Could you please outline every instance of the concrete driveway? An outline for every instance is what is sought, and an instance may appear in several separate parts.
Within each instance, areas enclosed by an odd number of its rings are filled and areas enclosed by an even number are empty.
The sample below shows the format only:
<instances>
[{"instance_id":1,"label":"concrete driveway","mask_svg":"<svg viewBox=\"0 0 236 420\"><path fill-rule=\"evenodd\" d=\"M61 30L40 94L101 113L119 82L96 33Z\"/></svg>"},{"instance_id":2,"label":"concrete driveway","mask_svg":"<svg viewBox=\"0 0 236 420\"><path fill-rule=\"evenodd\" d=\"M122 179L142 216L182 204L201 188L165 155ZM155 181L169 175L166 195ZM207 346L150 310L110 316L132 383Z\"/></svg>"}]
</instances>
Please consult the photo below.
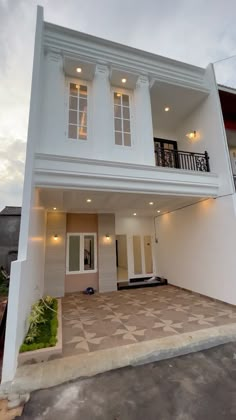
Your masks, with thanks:
<instances>
[{"instance_id":1,"label":"concrete driveway","mask_svg":"<svg viewBox=\"0 0 236 420\"><path fill-rule=\"evenodd\" d=\"M224 419L231 420L236 420L236 343L229 343L215 348L184 356L140 366L124 368L102 374L92 378L76 381L45 390L37 391L31 394L31 399L24 409L21 420L57 420L61 418L69 420L174 420L220 420Z\"/></svg>"}]
</instances>

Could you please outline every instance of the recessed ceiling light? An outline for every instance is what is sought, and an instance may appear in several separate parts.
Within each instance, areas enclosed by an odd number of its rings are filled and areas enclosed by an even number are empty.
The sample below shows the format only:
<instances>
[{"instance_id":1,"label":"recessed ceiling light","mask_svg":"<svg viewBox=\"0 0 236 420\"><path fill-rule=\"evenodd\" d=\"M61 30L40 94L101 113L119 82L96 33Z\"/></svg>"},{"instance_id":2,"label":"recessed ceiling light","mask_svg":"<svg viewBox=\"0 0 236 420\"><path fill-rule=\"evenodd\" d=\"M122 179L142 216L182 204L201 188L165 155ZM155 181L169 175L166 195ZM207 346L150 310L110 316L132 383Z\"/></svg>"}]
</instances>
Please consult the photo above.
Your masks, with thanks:
<instances>
[{"instance_id":1,"label":"recessed ceiling light","mask_svg":"<svg viewBox=\"0 0 236 420\"><path fill-rule=\"evenodd\" d=\"M155 203L151 201L150 203L149 201L149 205L153 205Z\"/></svg>"},{"instance_id":2,"label":"recessed ceiling light","mask_svg":"<svg viewBox=\"0 0 236 420\"><path fill-rule=\"evenodd\" d=\"M88 198L86 201L87 201L87 203L93 202L92 201L92 200Z\"/></svg>"},{"instance_id":3,"label":"recessed ceiling light","mask_svg":"<svg viewBox=\"0 0 236 420\"><path fill-rule=\"evenodd\" d=\"M158 210L157 209L157 213L160 213L162 211Z\"/></svg>"},{"instance_id":4,"label":"recessed ceiling light","mask_svg":"<svg viewBox=\"0 0 236 420\"><path fill-rule=\"evenodd\" d=\"M126 83L127 81L127 79L125 78L123 78L121 79L122 83Z\"/></svg>"},{"instance_id":5,"label":"recessed ceiling light","mask_svg":"<svg viewBox=\"0 0 236 420\"><path fill-rule=\"evenodd\" d=\"M77 67L76 70L77 73L81 73L82 71L83 70L79 67Z\"/></svg>"},{"instance_id":6,"label":"recessed ceiling light","mask_svg":"<svg viewBox=\"0 0 236 420\"><path fill-rule=\"evenodd\" d=\"M57 208L55 207L53 207L54 212Z\"/></svg>"},{"instance_id":7,"label":"recessed ceiling light","mask_svg":"<svg viewBox=\"0 0 236 420\"><path fill-rule=\"evenodd\" d=\"M133 216L136 216L137 214L138 213L133 213Z\"/></svg>"},{"instance_id":8,"label":"recessed ceiling light","mask_svg":"<svg viewBox=\"0 0 236 420\"><path fill-rule=\"evenodd\" d=\"M169 107L165 107L164 111L165 109L165 112L167 112L171 109Z\"/></svg>"}]
</instances>

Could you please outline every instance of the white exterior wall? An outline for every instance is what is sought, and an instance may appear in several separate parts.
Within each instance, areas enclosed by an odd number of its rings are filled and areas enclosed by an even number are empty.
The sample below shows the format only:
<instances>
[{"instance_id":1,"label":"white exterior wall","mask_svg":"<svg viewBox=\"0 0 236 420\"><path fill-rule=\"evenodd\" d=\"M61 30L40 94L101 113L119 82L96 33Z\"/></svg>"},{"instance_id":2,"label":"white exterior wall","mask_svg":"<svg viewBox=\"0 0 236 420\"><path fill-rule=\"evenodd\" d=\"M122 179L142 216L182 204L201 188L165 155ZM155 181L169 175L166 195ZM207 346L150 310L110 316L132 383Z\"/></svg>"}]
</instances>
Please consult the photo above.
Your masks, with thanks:
<instances>
[{"instance_id":1,"label":"white exterior wall","mask_svg":"<svg viewBox=\"0 0 236 420\"><path fill-rule=\"evenodd\" d=\"M33 70L28 135L25 174L20 234L19 243L18 260L12 263L10 279L10 284L8 310L3 364L2 377L2 382L6 382L12 380L16 371L18 351L23 340L27 329L27 319L32 303L42 295L43 289L45 233L45 213L39 202L38 193L35 189L33 177L34 163L34 152L40 130L41 91L42 83L42 70L41 66L42 60L43 11L42 7L38 9L37 21L35 39L35 46Z\"/></svg>"},{"instance_id":2,"label":"white exterior wall","mask_svg":"<svg viewBox=\"0 0 236 420\"><path fill-rule=\"evenodd\" d=\"M170 283L232 304L236 304L236 271L235 242L236 222L233 198L230 196L216 199L210 199L187 208L170 213L156 218L156 229L158 241L158 268L159 274L167 278Z\"/></svg>"},{"instance_id":3,"label":"white exterior wall","mask_svg":"<svg viewBox=\"0 0 236 420\"><path fill-rule=\"evenodd\" d=\"M126 91L131 94L131 102L130 106L131 116L131 138L132 142L131 147L125 146L120 146L115 144L114 132L112 87L109 78L109 71L108 67L99 65L96 68L94 78L92 82L88 83L88 138L86 141L82 140L70 140L67 138L68 102L68 84L70 80L75 81L80 79L69 79L63 73L62 55L49 52L44 57L43 105L42 110L41 134L37 146L36 151L40 153L72 157L76 157L94 159L98 159L117 162L136 163L155 166L153 139L152 119L150 97L149 83L147 78L140 78L137 82L136 89ZM119 91L125 92L125 89L118 88Z\"/></svg>"},{"instance_id":4,"label":"white exterior wall","mask_svg":"<svg viewBox=\"0 0 236 420\"><path fill-rule=\"evenodd\" d=\"M219 195L231 193L234 191L230 166L229 151L228 153L227 142L222 115L219 97L214 78L214 74L211 65L207 69L207 77L212 87L210 94L191 114L188 118L183 121L177 132L179 141L177 147L181 150L203 153L207 151L210 158L209 163L211 172L219 174L220 178L220 182ZM189 140L186 136L187 133L194 130L198 131L196 140Z\"/></svg>"},{"instance_id":5,"label":"white exterior wall","mask_svg":"<svg viewBox=\"0 0 236 420\"><path fill-rule=\"evenodd\" d=\"M28 328L27 318L32 304L42 296L44 287L44 268L45 246L45 238L46 216L45 211L36 200L36 197L29 216L30 229L27 244L27 253L25 257L18 256L18 260L13 262L11 266L9 298L7 320L2 377L2 382L6 382L13 379L17 365L17 359L19 347L22 343Z\"/></svg>"}]
</instances>

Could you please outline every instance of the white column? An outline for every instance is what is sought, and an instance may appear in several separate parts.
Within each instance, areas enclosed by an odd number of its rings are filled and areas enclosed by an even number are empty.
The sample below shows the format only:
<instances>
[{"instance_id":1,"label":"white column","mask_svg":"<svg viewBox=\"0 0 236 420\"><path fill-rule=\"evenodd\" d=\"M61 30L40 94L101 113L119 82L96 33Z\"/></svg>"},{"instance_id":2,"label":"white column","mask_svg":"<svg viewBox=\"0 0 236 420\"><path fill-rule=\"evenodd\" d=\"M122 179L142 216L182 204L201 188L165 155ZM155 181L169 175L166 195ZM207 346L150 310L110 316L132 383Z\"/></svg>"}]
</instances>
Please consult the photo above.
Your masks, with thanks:
<instances>
[{"instance_id":1,"label":"white column","mask_svg":"<svg viewBox=\"0 0 236 420\"><path fill-rule=\"evenodd\" d=\"M44 151L48 151L55 154L61 146L65 138L66 125L65 102L65 78L63 68L63 63L62 56L58 53L49 51L46 55L44 66L45 77L42 108L42 134L40 137L40 144L43 148Z\"/></svg>"},{"instance_id":2,"label":"white column","mask_svg":"<svg viewBox=\"0 0 236 420\"><path fill-rule=\"evenodd\" d=\"M105 159L109 158L109 151L112 145L113 126L112 107L111 92L109 76L109 68L103 65L98 65L97 64L93 81L92 98L92 142L93 154L96 158Z\"/></svg>"},{"instance_id":3,"label":"white column","mask_svg":"<svg viewBox=\"0 0 236 420\"><path fill-rule=\"evenodd\" d=\"M117 282L116 259L115 232L115 214L98 214L98 260L99 282L99 292L108 292L117 290ZM109 239L106 238L107 233L109 235Z\"/></svg>"},{"instance_id":4,"label":"white column","mask_svg":"<svg viewBox=\"0 0 236 420\"><path fill-rule=\"evenodd\" d=\"M136 88L134 92L135 104L135 126L137 147L139 150L140 156L142 156L142 163L148 165L155 165L154 145L153 138L152 112L151 108L150 91L150 87L148 77L140 76L137 81Z\"/></svg>"}]
</instances>

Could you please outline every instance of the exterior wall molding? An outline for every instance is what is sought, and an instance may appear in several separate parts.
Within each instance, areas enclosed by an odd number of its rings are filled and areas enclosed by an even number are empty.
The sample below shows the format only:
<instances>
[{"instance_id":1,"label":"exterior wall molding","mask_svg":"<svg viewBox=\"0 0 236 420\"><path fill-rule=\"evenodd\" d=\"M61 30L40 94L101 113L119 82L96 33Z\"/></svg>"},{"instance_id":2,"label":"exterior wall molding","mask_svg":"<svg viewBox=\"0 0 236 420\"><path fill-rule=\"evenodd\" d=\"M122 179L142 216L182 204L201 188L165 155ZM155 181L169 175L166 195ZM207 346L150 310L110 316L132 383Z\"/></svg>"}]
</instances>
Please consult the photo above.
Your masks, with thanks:
<instances>
[{"instance_id":1,"label":"exterior wall molding","mask_svg":"<svg viewBox=\"0 0 236 420\"><path fill-rule=\"evenodd\" d=\"M36 186L45 187L55 187L83 189L106 191L134 192L160 194L215 197L218 193L219 183L219 179L216 174L163 168L147 166L100 161L89 159L85 159L69 158L60 156L46 156L37 154L35 169L34 182Z\"/></svg>"},{"instance_id":2,"label":"exterior wall molding","mask_svg":"<svg viewBox=\"0 0 236 420\"><path fill-rule=\"evenodd\" d=\"M95 68L95 75L101 76L107 78L109 75L109 68L105 65L97 64Z\"/></svg>"},{"instance_id":3,"label":"exterior wall molding","mask_svg":"<svg viewBox=\"0 0 236 420\"><path fill-rule=\"evenodd\" d=\"M139 87L148 87L149 89L150 85L150 82L148 77L146 76L139 76L137 80L136 85Z\"/></svg>"},{"instance_id":4,"label":"exterior wall molding","mask_svg":"<svg viewBox=\"0 0 236 420\"><path fill-rule=\"evenodd\" d=\"M44 40L44 49L57 51L72 59L82 58L91 63L102 63L113 66L118 70L126 71L137 74L146 74L150 77L158 81L164 81L177 84L183 86L189 87L206 92L211 91L205 76L205 69L187 64L178 62L167 58L109 41L86 34L47 23L45 23Z\"/></svg>"}]
</instances>

